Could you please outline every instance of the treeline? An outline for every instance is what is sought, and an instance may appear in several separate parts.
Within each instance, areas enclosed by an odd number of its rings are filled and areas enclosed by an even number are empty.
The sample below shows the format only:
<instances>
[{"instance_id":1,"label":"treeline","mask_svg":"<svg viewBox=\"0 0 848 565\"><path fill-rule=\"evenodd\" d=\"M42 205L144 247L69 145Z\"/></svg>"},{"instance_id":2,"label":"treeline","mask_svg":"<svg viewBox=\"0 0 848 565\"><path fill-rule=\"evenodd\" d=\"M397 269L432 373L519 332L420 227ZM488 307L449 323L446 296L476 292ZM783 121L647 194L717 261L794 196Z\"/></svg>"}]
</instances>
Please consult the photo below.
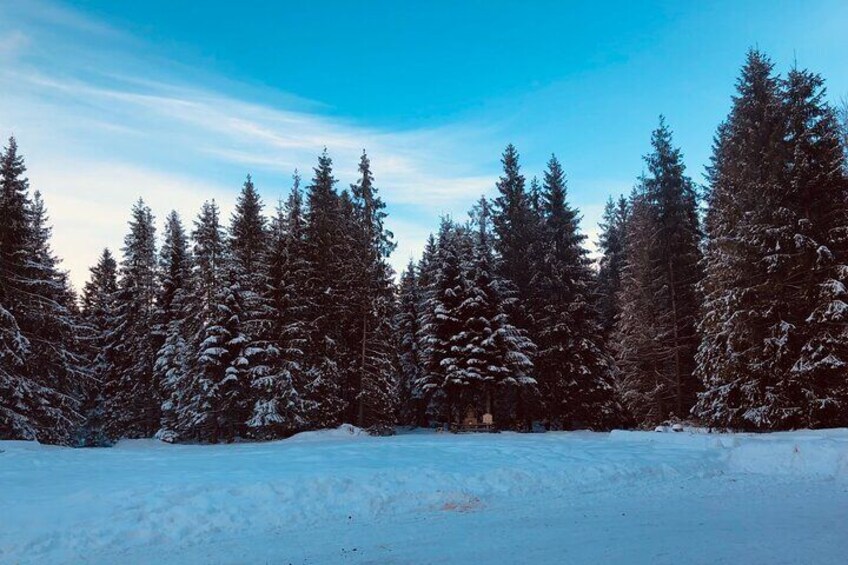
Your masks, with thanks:
<instances>
[{"instance_id":1,"label":"treeline","mask_svg":"<svg viewBox=\"0 0 848 565\"><path fill-rule=\"evenodd\" d=\"M118 439L155 436L168 441L211 442L285 437L295 432L352 422L378 433L391 433L395 424L427 426L491 413L497 428L604 429L686 419L721 428L761 430L848 425L848 129L827 102L821 77L796 68L781 78L766 56L751 50L738 82L730 115L718 129L704 191L686 175L682 155L663 119L653 134L643 173L630 196L608 202L601 227L599 262L590 259L578 212L568 201L565 171L553 155L539 181L522 175L517 149L508 145L494 199L481 198L464 223L445 217L418 262L411 262L397 281L387 261L394 245L367 156L363 153L357 182L340 191L325 150L304 190L296 173L289 196L268 214L249 176L230 219L223 222L215 201L206 202L189 228L174 211L167 216L158 248L153 212L140 200L133 209L120 260L105 249L78 298L49 246L50 230L41 197L29 190L23 162L13 138L2 153L0 221L0 437L77 445L106 445Z\"/></svg>"},{"instance_id":2,"label":"treeline","mask_svg":"<svg viewBox=\"0 0 848 565\"><path fill-rule=\"evenodd\" d=\"M157 437L169 441L211 442L284 437L298 430L335 426L347 420L383 433L394 425L395 355L393 328L394 275L386 260L393 247L392 234L384 228L385 208L374 186L368 158L364 153L359 166L360 179L347 190L337 191L330 157L323 153L304 195L297 174L289 198L278 206L269 222L251 178L247 177L226 230L215 201L206 202L188 231L175 211L167 215L161 246L157 252L154 215L141 199L134 205L119 263L109 250L104 250L77 302L46 243L47 235L40 198L30 201L21 157L12 138L3 156L3 217L17 220L3 231L3 333L0 418L0 437L34 439L78 445L105 445L121 438Z\"/></svg>"}]
</instances>

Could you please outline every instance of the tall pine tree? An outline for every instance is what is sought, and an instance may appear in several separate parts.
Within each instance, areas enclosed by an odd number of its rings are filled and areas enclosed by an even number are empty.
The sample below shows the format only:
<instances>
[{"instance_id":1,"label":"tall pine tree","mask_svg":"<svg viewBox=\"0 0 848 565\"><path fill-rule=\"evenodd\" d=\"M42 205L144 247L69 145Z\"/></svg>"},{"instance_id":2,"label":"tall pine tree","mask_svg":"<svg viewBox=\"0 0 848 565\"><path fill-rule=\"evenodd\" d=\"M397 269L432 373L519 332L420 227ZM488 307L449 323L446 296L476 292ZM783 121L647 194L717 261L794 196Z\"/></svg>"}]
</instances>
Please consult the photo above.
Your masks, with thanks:
<instances>
[{"instance_id":1,"label":"tall pine tree","mask_svg":"<svg viewBox=\"0 0 848 565\"><path fill-rule=\"evenodd\" d=\"M421 390L442 413L433 415L443 421L454 422L459 414L460 394L465 383L463 376L463 361L460 353L464 345L463 326L461 307L467 296L468 289L467 272L462 250L463 230L448 218L443 218L439 230L435 260L434 278L424 307L429 311L429 318L425 327L427 347L425 357L426 375L422 380Z\"/></svg>"},{"instance_id":2,"label":"tall pine tree","mask_svg":"<svg viewBox=\"0 0 848 565\"><path fill-rule=\"evenodd\" d=\"M848 176L838 122L834 111L825 101L825 91L821 77L807 71L793 69L787 77L784 100L787 124L786 141L790 162L788 182L795 205L802 210L796 223L796 233L793 237L799 264L794 271L796 285L804 288L801 298L804 305L799 317L804 317L799 340L800 350L790 371L798 383L801 426L832 427L848 425L848 289Z\"/></svg>"},{"instance_id":3,"label":"tall pine tree","mask_svg":"<svg viewBox=\"0 0 848 565\"><path fill-rule=\"evenodd\" d=\"M815 75L795 70L785 82L774 74L772 62L759 51L750 51L738 83L731 113L717 135L711 169L704 284L705 304L697 371L705 386L695 412L713 425L754 429L770 429L830 425L845 421L844 386L844 306L845 176L839 166L841 149L833 111L823 100L822 81Z\"/></svg>"},{"instance_id":4,"label":"tall pine tree","mask_svg":"<svg viewBox=\"0 0 848 565\"><path fill-rule=\"evenodd\" d=\"M214 420L211 413L214 399L214 382L201 365L200 360L207 329L217 317L220 298L226 280L227 252L224 233L220 223L220 211L215 201L206 201L203 205L197 218L191 235L192 245L192 269L190 283L193 295L187 302L192 315L186 318L185 332L188 338L187 369L178 390L177 421L177 433L181 439L207 440L211 439Z\"/></svg>"},{"instance_id":5,"label":"tall pine tree","mask_svg":"<svg viewBox=\"0 0 848 565\"><path fill-rule=\"evenodd\" d=\"M161 401L161 420L157 437L167 441L174 441L177 437L179 403L184 384L189 354L187 342L187 319L191 314L188 301L191 294L191 258L188 246L188 240L180 216L173 210L166 219L164 239L160 252L159 265L158 324L162 339L162 344L158 350L154 367L154 376Z\"/></svg>"},{"instance_id":6,"label":"tall pine tree","mask_svg":"<svg viewBox=\"0 0 848 565\"><path fill-rule=\"evenodd\" d=\"M598 306L601 329L605 342L609 340L621 310L620 297L622 273L625 258L626 236L629 209L628 200L621 195L617 200L609 199L605 205L598 243L598 248L602 255L599 261L598 278Z\"/></svg>"},{"instance_id":7,"label":"tall pine tree","mask_svg":"<svg viewBox=\"0 0 848 565\"><path fill-rule=\"evenodd\" d=\"M701 278L699 241L700 231L695 190L685 171L680 151L673 147L671 133L661 116L659 126L651 136L652 152L645 157L647 172L640 180L633 207L632 246L628 248L628 277L620 298L627 303L619 330L619 362L624 371L623 390L630 412L640 423L655 424L673 415L679 418L686 417L694 403L698 382L693 373L697 343L696 326L699 307L699 297L696 290Z\"/></svg>"},{"instance_id":8,"label":"tall pine tree","mask_svg":"<svg viewBox=\"0 0 848 565\"><path fill-rule=\"evenodd\" d=\"M84 446L101 446L109 443L109 438L105 435L104 406L103 389L109 366L106 355L106 347L109 343L110 329L115 316L115 302L118 290L118 264L110 250L105 247L96 264L90 268L90 278L84 285L82 297L82 317L88 327L85 334L88 339L88 354L91 364L90 368L92 383L83 398L83 412L85 420L80 436L80 443Z\"/></svg>"},{"instance_id":9,"label":"tall pine tree","mask_svg":"<svg viewBox=\"0 0 848 565\"><path fill-rule=\"evenodd\" d=\"M85 329L77 318L73 296L64 273L58 270L58 263L49 246L50 232L43 203L38 193L30 197L25 165L14 138L10 139L0 158L0 297L0 437L10 439L37 439L42 442L70 444L75 442L82 419L80 399L89 382L89 375L78 338Z\"/></svg>"},{"instance_id":10,"label":"tall pine tree","mask_svg":"<svg viewBox=\"0 0 848 565\"><path fill-rule=\"evenodd\" d=\"M304 254L302 197L299 176L295 173L293 187L285 205L279 205L271 224L263 267L266 287L264 295L269 311L268 323L266 336L270 347L267 374L255 373L252 384L255 401L252 415L248 423L257 437L282 437L304 426L303 414L306 408L299 393L305 386L305 352L308 336L305 318L308 309L305 299L307 266Z\"/></svg>"},{"instance_id":11,"label":"tall pine tree","mask_svg":"<svg viewBox=\"0 0 848 565\"><path fill-rule=\"evenodd\" d=\"M356 218L356 231L354 237L355 273L358 304L355 327L359 330L357 338L358 361L357 366L359 375L356 398L357 410L356 421L359 426L375 426L381 430L388 430L393 423L396 400L396 378L392 335L393 331L392 320L394 313L394 273L386 260L396 246L392 240L393 234L384 227L385 205L379 196L370 167L370 161L363 150L359 165L360 178L351 188Z\"/></svg>"},{"instance_id":12,"label":"tall pine tree","mask_svg":"<svg viewBox=\"0 0 848 565\"><path fill-rule=\"evenodd\" d=\"M511 314L517 325L524 330L533 332L532 324L524 310L530 295L532 273L527 267L527 255L529 250L535 246L534 235L539 220L534 213L533 201L525 186L525 177L520 173L519 156L515 147L509 143L502 156L503 172L496 185L498 194L494 200L493 211L493 223L495 238L495 249L499 255L498 268L500 276L512 285L512 295L504 298L516 298L510 305L512 310ZM538 190L535 198L538 203Z\"/></svg>"},{"instance_id":13,"label":"tall pine tree","mask_svg":"<svg viewBox=\"0 0 848 565\"><path fill-rule=\"evenodd\" d=\"M555 427L580 427L605 428L613 424L618 415L613 396L612 370L609 356L604 351L593 292L596 284L588 253L582 244L586 236L580 233L578 212L567 203L564 172L558 160L552 155L543 179L542 207L544 215L537 254L534 258L531 305L535 325L538 350L536 357L537 373L548 424Z\"/></svg>"},{"instance_id":14,"label":"tall pine tree","mask_svg":"<svg viewBox=\"0 0 848 565\"><path fill-rule=\"evenodd\" d=\"M426 400L421 389L421 380L424 374L423 355L421 348L422 330L421 326L422 320L421 310L422 300L422 291L420 285L420 280L415 263L411 259L400 278L398 304L395 322L399 363L398 402L399 423L407 425L425 425Z\"/></svg>"},{"instance_id":15,"label":"tall pine tree","mask_svg":"<svg viewBox=\"0 0 848 565\"><path fill-rule=\"evenodd\" d=\"M307 189L306 224L304 230L304 252L307 262L306 294L310 309L306 319L310 330L308 352L307 384L304 393L313 409L308 418L316 427L333 427L340 424L347 405L343 396L344 390L342 380L344 367L339 367L339 358L344 353L342 335L339 321L343 314L343 297L340 292L343 240L341 207L338 194L335 189L336 180L332 170L332 161L325 149L320 157L311 182Z\"/></svg>"},{"instance_id":16,"label":"tall pine tree","mask_svg":"<svg viewBox=\"0 0 848 565\"><path fill-rule=\"evenodd\" d=\"M502 400L499 420L504 423L526 420L529 415L527 405L536 392L536 381L533 377L533 364L530 358L535 347L525 333L514 326L505 310L503 296L504 282L495 271L490 227L491 217L488 201L482 197L472 213L472 225L475 229L473 247L467 264L467 296L459 308L459 316L463 324L460 347L464 384L467 389L465 401L469 394L486 413L493 413L493 397L497 396ZM517 407L512 410L513 398Z\"/></svg>"},{"instance_id":17,"label":"tall pine tree","mask_svg":"<svg viewBox=\"0 0 848 565\"><path fill-rule=\"evenodd\" d=\"M158 347L154 329L156 322L157 266L154 219L149 207L140 199L132 208L129 233L125 235L118 290L115 301L115 314L111 321L104 352L107 366L104 378L104 390L106 433L111 439L151 437L159 428L160 412L159 390L154 379L154 366Z\"/></svg>"}]
</instances>

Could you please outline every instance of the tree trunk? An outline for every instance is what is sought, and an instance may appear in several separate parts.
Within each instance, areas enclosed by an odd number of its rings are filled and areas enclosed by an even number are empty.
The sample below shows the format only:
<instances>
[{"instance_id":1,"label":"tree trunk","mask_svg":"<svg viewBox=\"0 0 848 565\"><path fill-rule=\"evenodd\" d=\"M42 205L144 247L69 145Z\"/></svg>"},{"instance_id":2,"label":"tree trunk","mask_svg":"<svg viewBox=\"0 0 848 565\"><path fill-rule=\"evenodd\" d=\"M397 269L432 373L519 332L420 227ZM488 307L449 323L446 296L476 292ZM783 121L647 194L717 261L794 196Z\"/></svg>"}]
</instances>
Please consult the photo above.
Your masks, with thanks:
<instances>
[{"instance_id":1,"label":"tree trunk","mask_svg":"<svg viewBox=\"0 0 848 565\"><path fill-rule=\"evenodd\" d=\"M367 334L368 330L367 325L367 315L363 315L363 321L361 351L361 363L360 384L357 421L357 426L361 428L364 426L365 414L364 392L367 381L366 372L366 350Z\"/></svg>"},{"instance_id":2,"label":"tree trunk","mask_svg":"<svg viewBox=\"0 0 848 565\"><path fill-rule=\"evenodd\" d=\"M676 392L676 416L679 418L683 417L683 391L680 354L679 333L679 321L677 309L676 292L676 288L672 258L669 256L668 260L669 276L670 294L672 309L672 322L673 326L675 378Z\"/></svg>"}]
</instances>

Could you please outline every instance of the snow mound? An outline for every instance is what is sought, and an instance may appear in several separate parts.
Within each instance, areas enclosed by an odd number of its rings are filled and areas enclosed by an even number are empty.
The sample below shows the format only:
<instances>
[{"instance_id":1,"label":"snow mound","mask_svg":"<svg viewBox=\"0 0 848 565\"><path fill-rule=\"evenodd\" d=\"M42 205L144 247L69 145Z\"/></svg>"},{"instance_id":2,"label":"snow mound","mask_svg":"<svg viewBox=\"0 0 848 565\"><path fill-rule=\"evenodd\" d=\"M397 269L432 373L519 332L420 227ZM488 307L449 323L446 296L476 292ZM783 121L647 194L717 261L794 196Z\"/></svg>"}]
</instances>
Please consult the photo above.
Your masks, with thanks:
<instances>
[{"instance_id":1,"label":"snow mound","mask_svg":"<svg viewBox=\"0 0 848 565\"><path fill-rule=\"evenodd\" d=\"M610 442L641 443L723 453L729 472L764 475L836 479L848 480L848 429L808 430L762 434L707 433L703 430L691 429L680 433L664 433L616 430L610 432Z\"/></svg>"},{"instance_id":2,"label":"snow mound","mask_svg":"<svg viewBox=\"0 0 848 565\"><path fill-rule=\"evenodd\" d=\"M357 439L363 436L368 436L367 432L360 428L350 424L342 424L337 428L303 432L296 434L284 441L289 442L308 442L317 441L338 440Z\"/></svg>"},{"instance_id":3,"label":"snow mound","mask_svg":"<svg viewBox=\"0 0 848 565\"><path fill-rule=\"evenodd\" d=\"M806 435L759 439L751 439L744 441L730 452L728 463L729 470L733 472L753 474L834 479L848 481L848 437L818 437Z\"/></svg>"},{"instance_id":4,"label":"snow mound","mask_svg":"<svg viewBox=\"0 0 848 565\"><path fill-rule=\"evenodd\" d=\"M610 440L614 442L631 443L646 443L664 445L672 445L684 448L699 449L732 448L738 444L738 437L734 434L709 434L699 429L688 429L677 433L658 433L658 431L636 431L616 430L610 431Z\"/></svg>"}]
</instances>

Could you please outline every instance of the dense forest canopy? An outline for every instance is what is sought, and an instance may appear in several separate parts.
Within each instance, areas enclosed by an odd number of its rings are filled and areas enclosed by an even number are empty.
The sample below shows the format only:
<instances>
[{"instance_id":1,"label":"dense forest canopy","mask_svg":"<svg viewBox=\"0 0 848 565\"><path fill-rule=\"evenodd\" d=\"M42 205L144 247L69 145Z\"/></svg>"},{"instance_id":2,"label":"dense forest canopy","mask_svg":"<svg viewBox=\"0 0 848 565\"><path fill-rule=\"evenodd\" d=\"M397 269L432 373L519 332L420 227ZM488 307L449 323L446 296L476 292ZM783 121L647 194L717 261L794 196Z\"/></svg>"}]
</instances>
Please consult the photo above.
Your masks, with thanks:
<instances>
[{"instance_id":1,"label":"dense forest canopy","mask_svg":"<svg viewBox=\"0 0 848 565\"><path fill-rule=\"evenodd\" d=\"M433 426L486 417L497 429L604 429L687 420L718 428L765 430L848 425L848 102L830 104L820 75L796 68L780 76L767 56L752 49L741 71L728 117L718 126L704 188L692 181L670 126L661 116L633 191L608 200L601 227L598 262L590 260L579 211L569 201L567 173L553 154L539 180L527 180L516 146L507 145L493 199L481 198L465 220L444 217L419 258L398 275L388 266L395 238L385 225L386 207L365 151L354 184L340 188L329 152L322 152L308 181L294 172L290 194L269 209L248 174L231 217L222 218L216 201L207 201L192 220L168 212L157 236L157 218L141 198L133 205L122 250L104 249L79 296L49 245L52 235L44 200L29 187L24 159L13 137L0 156L0 437L81 446L108 445L121 438L157 437L168 442L212 442L286 437L298 431L353 423L379 434L392 433L396 425Z\"/></svg>"}]
</instances>

